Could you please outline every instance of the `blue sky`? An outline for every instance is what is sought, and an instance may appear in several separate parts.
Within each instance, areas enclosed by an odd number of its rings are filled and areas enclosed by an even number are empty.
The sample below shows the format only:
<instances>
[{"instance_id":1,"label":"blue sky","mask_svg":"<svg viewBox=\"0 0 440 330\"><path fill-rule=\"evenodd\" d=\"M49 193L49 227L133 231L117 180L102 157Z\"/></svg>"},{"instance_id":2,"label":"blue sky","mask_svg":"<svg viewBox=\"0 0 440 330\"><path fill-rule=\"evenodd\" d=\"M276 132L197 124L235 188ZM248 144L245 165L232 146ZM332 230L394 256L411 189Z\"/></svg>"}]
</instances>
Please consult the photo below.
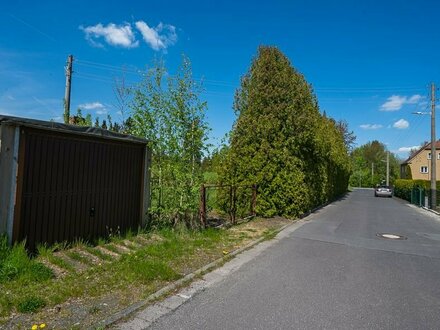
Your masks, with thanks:
<instances>
[{"instance_id":1,"label":"blue sky","mask_svg":"<svg viewBox=\"0 0 440 330\"><path fill-rule=\"evenodd\" d=\"M217 145L235 120L232 108L233 96L242 75L246 72L259 45L273 45L279 47L314 88L322 111L337 119L346 119L356 135L358 146L376 138L403 158L407 156L407 149L430 139L430 117L410 114L415 111L429 111L430 82L440 83L440 61L439 22L440 4L436 1L269 1L262 3L251 1L112 1L98 2L76 1L69 6L63 1L15 1L2 2L0 13L0 98L0 114L4 114L48 120L61 117L65 82L64 67L68 53L75 57L72 87L72 110L80 106L86 111L103 119L108 112L115 120L121 119L114 106L113 79L121 75L121 67L127 67L127 82L134 83L140 80L136 70L146 68L156 58L163 58L171 73L175 72L183 52L191 59L195 78L204 77L205 92L202 96L208 103L207 118L212 128L211 142Z\"/></svg>"}]
</instances>

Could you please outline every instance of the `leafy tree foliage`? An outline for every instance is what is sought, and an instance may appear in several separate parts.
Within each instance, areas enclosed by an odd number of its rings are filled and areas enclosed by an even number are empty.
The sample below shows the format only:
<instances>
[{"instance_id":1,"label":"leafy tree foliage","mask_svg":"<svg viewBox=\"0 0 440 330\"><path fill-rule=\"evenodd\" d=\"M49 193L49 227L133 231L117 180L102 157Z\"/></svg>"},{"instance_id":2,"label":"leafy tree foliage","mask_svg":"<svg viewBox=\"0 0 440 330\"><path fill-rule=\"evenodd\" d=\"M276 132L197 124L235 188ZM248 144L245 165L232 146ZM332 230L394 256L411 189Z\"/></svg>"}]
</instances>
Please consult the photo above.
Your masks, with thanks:
<instances>
[{"instance_id":1,"label":"leafy tree foliage","mask_svg":"<svg viewBox=\"0 0 440 330\"><path fill-rule=\"evenodd\" d=\"M92 124L92 118L91 114L88 114L84 117L82 113L82 109L78 108L75 116L70 117L68 123L79 126L91 126Z\"/></svg>"},{"instance_id":2,"label":"leafy tree foliage","mask_svg":"<svg viewBox=\"0 0 440 330\"><path fill-rule=\"evenodd\" d=\"M372 187L386 180L386 155L387 151L385 145L376 140L375 140L352 150L351 157L353 172L350 178L350 185L361 187ZM390 184L393 184L394 181L400 177L400 170L399 159L391 152L389 157L390 167Z\"/></svg>"},{"instance_id":3,"label":"leafy tree foliage","mask_svg":"<svg viewBox=\"0 0 440 330\"><path fill-rule=\"evenodd\" d=\"M164 225L183 223L193 227L197 221L199 194L199 189L203 180L201 162L206 146L208 128L204 116L206 108L206 103L200 100L199 96L202 90L192 77L191 66L188 57L183 57L182 64L176 76L167 75L166 69L160 61L155 67L147 71L142 82L132 90L133 99L131 104L132 124L132 133L149 140L152 151L152 204L150 211L155 225L159 226Z\"/></svg>"},{"instance_id":4,"label":"leafy tree foliage","mask_svg":"<svg viewBox=\"0 0 440 330\"><path fill-rule=\"evenodd\" d=\"M259 193L257 204L257 212L262 215L271 216L276 214L290 216L301 214L324 202L336 197L346 191L350 172L350 165L344 137L336 122L321 115L316 98L310 86L301 74L292 67L287 57L274 47L261 47L249 70L242 78L240 88L236 91L234 108L237 118L230 136L230 147L222 165L222 181L231 184L257 184Z\"/></svg>"}]
</instances>

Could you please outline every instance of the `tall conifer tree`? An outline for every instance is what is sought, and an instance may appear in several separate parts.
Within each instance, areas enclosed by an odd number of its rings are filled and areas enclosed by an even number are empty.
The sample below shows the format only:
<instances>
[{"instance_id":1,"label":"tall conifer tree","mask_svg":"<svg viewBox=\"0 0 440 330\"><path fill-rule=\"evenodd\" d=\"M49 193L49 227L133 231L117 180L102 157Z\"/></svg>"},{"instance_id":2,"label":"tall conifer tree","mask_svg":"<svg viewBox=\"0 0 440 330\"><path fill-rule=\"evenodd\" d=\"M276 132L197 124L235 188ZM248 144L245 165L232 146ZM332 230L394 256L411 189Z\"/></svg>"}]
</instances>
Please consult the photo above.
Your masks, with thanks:
<instances>
[{"instance_id":1,"label":"tall conifer tree","mask_svg":"<svg viewBox=\"0 0 440 330\"><path fill-rule=\"evenodd\" d=\"M326 141L326 134L341 135L334 126L326 132L324 123L328 120L320 114L316 99L311 88L300 73L292 67L287 57L276 48L261 46L248 72L244 76L235 96L234 109L237 116L230 138L230 149L223 176L225 180L233 184L250 184L257 183L259 190L257 212L264 215L298 215L325 201L331 196L329 180L330 161L324 158L332 156L328 149L332 148ZM342 137L334 139L341 147L339 152L346 156L347 152ZM347 188L345 176L342 182L336 183ZM341 163L333 162L337 168ZM342 189L332 189L337 192Z\"/></svg>"}]
</instances>

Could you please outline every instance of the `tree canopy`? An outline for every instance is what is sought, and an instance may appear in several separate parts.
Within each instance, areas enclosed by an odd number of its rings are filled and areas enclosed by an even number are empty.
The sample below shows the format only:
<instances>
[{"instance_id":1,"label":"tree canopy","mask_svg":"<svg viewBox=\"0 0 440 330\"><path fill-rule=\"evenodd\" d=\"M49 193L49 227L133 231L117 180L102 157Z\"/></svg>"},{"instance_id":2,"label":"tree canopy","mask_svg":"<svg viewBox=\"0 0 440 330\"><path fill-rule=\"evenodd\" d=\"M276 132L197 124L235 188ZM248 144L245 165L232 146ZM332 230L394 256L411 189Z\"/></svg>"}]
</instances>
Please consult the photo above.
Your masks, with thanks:
<instances>
[{"instance_id":1,"label":"tree canopy","mask_svg":"<svg viewBox=\"0 0 440 330\"><path fill-rule=\"evenodd\" d=\"M351 154L351 159L353 172L350 178L350 185L360 187L373 187L386 179L386 157L387 150L384 144L376 140L374 140L354 149ZM389 157L390 167L390 184L400 177L400 170L399 159L391 152Z\"/></svg>"}]
</instances>

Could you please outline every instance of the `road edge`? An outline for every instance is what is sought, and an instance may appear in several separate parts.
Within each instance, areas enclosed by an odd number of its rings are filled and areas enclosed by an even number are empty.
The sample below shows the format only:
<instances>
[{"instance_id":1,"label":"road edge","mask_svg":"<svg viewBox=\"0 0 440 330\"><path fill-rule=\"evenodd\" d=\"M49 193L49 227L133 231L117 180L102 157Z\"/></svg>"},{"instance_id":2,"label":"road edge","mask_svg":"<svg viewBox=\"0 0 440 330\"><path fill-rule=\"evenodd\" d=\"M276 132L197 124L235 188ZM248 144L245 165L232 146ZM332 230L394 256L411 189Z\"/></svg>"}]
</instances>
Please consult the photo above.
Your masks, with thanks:
<instances>
[{"instance_id":1,"label":"road edge","mask_svg":"<svg viewBox=\"0 0 440 330\"><path fill-rule=\"evenodd\" d=\"M232 252L225 256L215 260L178 280L167 285L149 296L145 299L133 304L98 322L92 326L92 329L104 329L124 319L125 319L144 308L148 307L151 303L190 282L194 279L209 272L214 270L232 259L236 256L269 239L263 236ZM298 227L304 224L306 218L323 209L329 205L339 201L343 199L351 193L348 191L338 198L332 201L319 206L303 214L292 222L281 227L276 230L276 236L268 241L276 241L283 237L279 237L282 232L292 226L296 226Z\"/></svg>"},{"instance_id":2,"label":"road edge","mask_svg":"<svg viewBox=\"0 0 440 330\"><path fill-rule=\"evenodd\" d=\"M226 262L231 260L237 255L242 253L250 249L256 245L268 239L263 236L232 252L225 256L215 260L178 280L167 285L149 296L145 299L131 305L114 314L109 317L102 320L92 326L92 329L102 329L108 327L125 318L126 318L152 303L154 301L190 282L197 277L205 274L211 270L213 270ZM269 240L273 240L283 231L290 226L297 225L305 217L293 220L293 222L285 225L277 229L275 238Z\"/></svg>"}]
</instances>

